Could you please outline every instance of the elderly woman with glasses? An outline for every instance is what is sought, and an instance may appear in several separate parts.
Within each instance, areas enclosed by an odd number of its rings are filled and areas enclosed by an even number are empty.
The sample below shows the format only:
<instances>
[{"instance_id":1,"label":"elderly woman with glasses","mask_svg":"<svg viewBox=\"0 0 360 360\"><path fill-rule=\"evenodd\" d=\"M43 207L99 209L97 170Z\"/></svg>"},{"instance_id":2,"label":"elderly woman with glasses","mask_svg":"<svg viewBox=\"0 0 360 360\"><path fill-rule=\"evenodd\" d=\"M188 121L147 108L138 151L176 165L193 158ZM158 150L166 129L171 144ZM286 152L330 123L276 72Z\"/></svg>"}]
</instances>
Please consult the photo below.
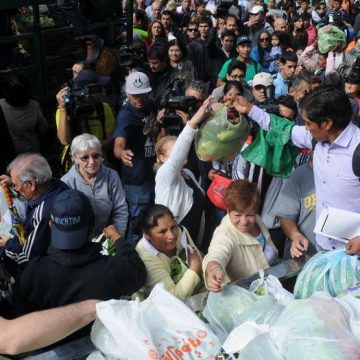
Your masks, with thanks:
<instances>
[{"instance_id":1,"label":"elderly woman with glasses","mask_svg":"<svg viewBox=\"0 0 360 360\"><path fill-rule=\"evenodd\" d=\"M93 235L97 235L103 233L104 228L110 225L114 225L120 234L124 235L126 230L128 218L128 210L124 192L120 179L116 171L105 166L102 163L101 143L95 136L85 133L74 138L71 144L71 152L73 165L67 174L60 179L64 182L72 189L78 190L84 193L90 200L95 216L95 223Z\"/></svg>"}]
</instances>

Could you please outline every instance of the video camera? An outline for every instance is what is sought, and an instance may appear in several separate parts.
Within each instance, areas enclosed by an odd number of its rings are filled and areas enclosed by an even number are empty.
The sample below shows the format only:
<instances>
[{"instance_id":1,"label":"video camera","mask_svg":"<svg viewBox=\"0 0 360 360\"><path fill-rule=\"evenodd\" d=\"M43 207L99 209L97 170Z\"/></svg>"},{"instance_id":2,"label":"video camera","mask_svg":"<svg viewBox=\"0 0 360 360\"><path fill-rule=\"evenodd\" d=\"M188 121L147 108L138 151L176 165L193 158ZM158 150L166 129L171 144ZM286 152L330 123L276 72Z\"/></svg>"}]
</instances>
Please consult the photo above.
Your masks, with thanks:
<instances>
[{"instance_id":1,"label":"video camera","mask_svg":"<svg viewBox=\"0 0 360 360\"><path fill-rule=\"evenodd\" d=\"M67 94L64 98L64 102L66 103L67 110L70 116L75 117L83 117L90 116L94 113L95 109L95 100L91 98L91 95L103 94L104 90L104 86L97 84L89 84L82 88L74 89L70 86Z\"/></svg>"},{"instance_id":2,"label":"video camera","mask_svg":"<svg viewBox=\"0 0 360 360\"><path fill-rule=\"evenodd\" d=\"M266 100L261 106L262 109L269 113L271 113L277 115L279 114L279 106L277 102L275 100L275 89L274 85L270 85L265 88L265 92Z\"/></svg>"},{"instance_id":3,"label":"video camera","mask_svg":"<svg viewBox=\"0 0 360 360\"><path fill-rule=\"evenodd\" d=\"M180 89L184 87L184 80L180 78L177 78L168 85L165 93L160 102L160 107L165 109L165 114L161 120L163 128L175 128L180 129L182 122L181 118L176 114L176 110L181 110L192 115L195 109L196 111L197 99L192 96L182 96L183 91Z\"/></svg>"}]
</instances>

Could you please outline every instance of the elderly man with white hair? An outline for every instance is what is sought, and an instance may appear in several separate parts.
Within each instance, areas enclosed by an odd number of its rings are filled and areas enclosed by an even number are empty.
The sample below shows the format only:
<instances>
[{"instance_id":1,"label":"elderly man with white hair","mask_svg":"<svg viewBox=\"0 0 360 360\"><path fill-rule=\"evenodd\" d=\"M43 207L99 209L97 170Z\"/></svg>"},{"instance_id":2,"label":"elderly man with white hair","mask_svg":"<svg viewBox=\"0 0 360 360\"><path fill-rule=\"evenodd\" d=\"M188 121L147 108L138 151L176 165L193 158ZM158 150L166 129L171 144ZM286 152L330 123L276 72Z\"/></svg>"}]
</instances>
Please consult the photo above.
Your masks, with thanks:
<instances>
[{"instance_id":1,"label":"elderly man with white hair","mask_svg":"<svg viewBox=\"0 0 360 360\"><path fill-rule=\"evenodd\" d=\"M38 154L32 154L27 153L17 156L9 165L7 171L10 176L1 174L0 179L1 184L9 186L23 198L26 200L26 217L23 224L24 226L26 238L24 245L22 245L17 237L8 238L4 236L0 237L0 247L4 247L6 255L20 265L24 265L33 257L46 254L48 248L50 243L50 230L49 226L50 216L50 212L56 195L63 191L68 189L67 185L61 181L52 177L52 172L46 159Z\"/></svg>"}]
</instances>

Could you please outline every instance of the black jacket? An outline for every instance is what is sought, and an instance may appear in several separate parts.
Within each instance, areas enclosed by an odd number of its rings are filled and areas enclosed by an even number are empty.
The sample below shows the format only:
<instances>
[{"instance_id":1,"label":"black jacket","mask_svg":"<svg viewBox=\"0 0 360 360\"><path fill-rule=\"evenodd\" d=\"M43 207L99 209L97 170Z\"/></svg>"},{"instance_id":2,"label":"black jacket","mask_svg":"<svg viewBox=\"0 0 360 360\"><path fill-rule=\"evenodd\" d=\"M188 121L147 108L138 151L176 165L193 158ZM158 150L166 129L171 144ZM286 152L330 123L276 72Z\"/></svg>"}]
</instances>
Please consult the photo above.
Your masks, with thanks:
<instances>
[{"instance_id":1,"label":"black jacket","mask_svg":"<svg viewBox=\"0 0 360 360\"><path fill-rule=\"evenodd\" d=\"M89 299L107 300L112 299L118 299L123 296L132 294L138 290L145 284L146 278L145 266L132 245L127 244L122 238L115 242L116 256L104 256L100 254L101 244L88 242L82 248L75 250L58 250L50 247L46 256L37 257L31 260L22 275L20 287L21 294L25 301L27 310L37 310L51 308Z\"/></svg>"}]
</instances>

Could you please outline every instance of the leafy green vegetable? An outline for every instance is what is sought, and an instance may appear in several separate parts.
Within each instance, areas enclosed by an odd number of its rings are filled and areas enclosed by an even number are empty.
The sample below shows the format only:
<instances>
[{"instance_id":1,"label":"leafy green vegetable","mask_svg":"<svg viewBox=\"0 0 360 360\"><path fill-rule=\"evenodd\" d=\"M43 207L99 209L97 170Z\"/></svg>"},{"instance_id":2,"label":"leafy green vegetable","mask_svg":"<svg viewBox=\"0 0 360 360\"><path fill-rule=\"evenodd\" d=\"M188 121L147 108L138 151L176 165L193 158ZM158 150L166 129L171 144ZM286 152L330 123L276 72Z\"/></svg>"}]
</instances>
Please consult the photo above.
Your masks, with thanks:
<instances>
[{"instance_id":1,"label":"leafy green vegetable","mask_svg":"<svg viewBox=\"0 0 360 360\"><path fill-rule=\"evenodd\" d=\"M237 124L233 124L228 121L226 107L225 105L218 108L219 109L203 123L195 139L195 146L196 152L199 158L204 161L223 160L233 160L241 149L249 133L249 125L247 119L241 115Z\"/></svg>"},{"instance_id":2,"label":"leafy green vegetable","mask_svg":"<svg viewBox=\"0 0 360 360\"><path fill-rule=\"evenodd\" d=\"M309 297L314 293L318 291L323 291L328 292L331 296L335 296L360 280L360 263L357 256L348 255L344 250L335 250L331 251L319 253L312 257L306 264L298 276L295 284L294 293L295 297L299 299L304 299Z\"/></svg>"}]
</instances>

